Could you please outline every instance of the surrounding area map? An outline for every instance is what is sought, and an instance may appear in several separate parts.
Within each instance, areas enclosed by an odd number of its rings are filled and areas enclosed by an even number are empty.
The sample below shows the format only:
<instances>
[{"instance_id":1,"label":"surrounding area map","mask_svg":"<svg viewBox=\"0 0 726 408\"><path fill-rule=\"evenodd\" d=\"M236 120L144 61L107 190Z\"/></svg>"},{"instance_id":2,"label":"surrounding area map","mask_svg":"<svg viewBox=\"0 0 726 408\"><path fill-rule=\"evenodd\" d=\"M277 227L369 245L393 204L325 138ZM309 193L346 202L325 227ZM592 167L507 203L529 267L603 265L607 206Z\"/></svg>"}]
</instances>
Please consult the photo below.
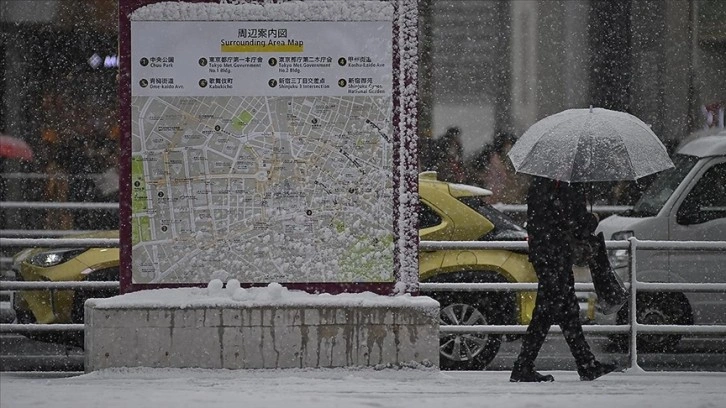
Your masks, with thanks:
<instances>
[{"instance_id":1,"label":"surrounding area map","mask_svg":"<svg viewBox=\"0 0 726 408\"><path fill-rule=\"evenodd\" d=\"M132 157L131 170L133 269L133 283L207 282L212 278L236 278L243 282L377 282L393 280L392 133L390 96L362 96L252 97L136 96L132 98Z\"/></svg>"}]
</instances>

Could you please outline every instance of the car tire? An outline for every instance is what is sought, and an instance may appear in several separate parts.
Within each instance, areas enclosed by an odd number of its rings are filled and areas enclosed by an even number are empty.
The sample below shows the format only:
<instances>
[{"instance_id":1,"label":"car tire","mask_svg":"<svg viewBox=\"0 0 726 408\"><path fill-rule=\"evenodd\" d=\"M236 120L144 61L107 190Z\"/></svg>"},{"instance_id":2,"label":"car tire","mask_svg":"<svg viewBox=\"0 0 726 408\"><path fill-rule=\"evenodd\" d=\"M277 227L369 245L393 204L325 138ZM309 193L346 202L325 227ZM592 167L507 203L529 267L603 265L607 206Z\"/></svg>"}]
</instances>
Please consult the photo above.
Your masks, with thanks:
<instances>
[{"instance_id":1,"label":"car tire","mask_svg":"<svg viewBox=\"0 0 726 408\"><path fill-rule=\"evenodd\" d=\"M693 320L692 310L686 297L680 293L644 293L637 296L637 321L642 324L659 325L693 325ZM639 334L637 347L639 352L672 352L680 341L682 334ZM626 335L614 335L609 338L616 350L627 350L630 336ZM616 323L620 325L627 324L629 320L629 304L625 304L617 314Z\"/></svg>"},{"instance_id":2,"label":"car tire","mask_svg":"<svg viewBox=\"0 0 726 408\"><path fill-rule=\"evenodd\" d=\"M517 324L516 314L517 310L515 294L498 292L442 292L427 294L440 303L440 325L496 325ZM480 370L486 368L497 355L502 341L502 335L492 333L442 334L440 336L440 368L446 370ZM467 283L502 283L508 281L498 272L485 271L464 271L441 273L424 281L431 283L444 283L448 282ZM467 354L467 349L461 349L461 345L475 347L474 351ZM459 353L455 351L458 346Z\"/></svg>"},{"instance_id":3,"label":"car tire","mask_svg":"<svg viewBox=\"0 0 726 408\"><path fill-rule=\"evenodd\" d=\"M480 370L488 366L498 353L501 343L502 334L482 333L440 334L440 368L446 370ZM438 293L431 296L440 302L440 325L484 325L497 324L497 314L491 303L481 296L446 293Z\"/></svg>"}]
</instances>

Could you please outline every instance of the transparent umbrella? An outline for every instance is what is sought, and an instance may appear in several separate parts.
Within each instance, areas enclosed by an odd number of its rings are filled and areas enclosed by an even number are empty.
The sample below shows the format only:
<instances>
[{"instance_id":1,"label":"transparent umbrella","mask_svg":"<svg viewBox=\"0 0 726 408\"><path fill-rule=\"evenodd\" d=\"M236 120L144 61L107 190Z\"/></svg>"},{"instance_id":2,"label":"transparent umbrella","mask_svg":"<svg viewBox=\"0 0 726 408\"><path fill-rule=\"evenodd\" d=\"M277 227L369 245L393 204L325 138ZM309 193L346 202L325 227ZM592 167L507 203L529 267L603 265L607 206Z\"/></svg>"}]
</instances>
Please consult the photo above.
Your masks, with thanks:
<instances>
[{"instance_id":1,"label":"transparent umbrella","mask_svg":"<svg viewBox=\"0 0 726 408\"><path fill-rule=\"evenodd\" d=\"M664 145L646 124L636 117L628 113L599 108L569 109L547 117L535 123L521 136L509 152L508 156L517 172L570 182L584 182L633 180L674 167Z\"/></svg>"}]
</instances>

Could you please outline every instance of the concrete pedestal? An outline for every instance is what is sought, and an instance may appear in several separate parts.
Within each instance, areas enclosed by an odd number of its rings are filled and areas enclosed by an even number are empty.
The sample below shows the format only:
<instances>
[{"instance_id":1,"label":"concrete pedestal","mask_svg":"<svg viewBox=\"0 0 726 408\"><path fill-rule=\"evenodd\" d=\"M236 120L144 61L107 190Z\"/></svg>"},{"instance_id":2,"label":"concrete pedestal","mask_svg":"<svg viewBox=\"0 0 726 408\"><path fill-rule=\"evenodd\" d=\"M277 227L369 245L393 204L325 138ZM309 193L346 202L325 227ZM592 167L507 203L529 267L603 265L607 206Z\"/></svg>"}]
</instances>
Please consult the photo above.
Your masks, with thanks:
<instances>
[{"instance_id":1,"label":"concrete pedestal","mask_svg":"<svg viewBox=\"0 0 726 408\"><path fill-rule=\"evenodd\" d=\"M143 291L150 292L178 291L175 296L157 296L132 293L106 299L90 299L85 306L85 371L116 367L188 367L217 369L337 367L420 364L438 365L439 357L439 303L429 298L405 296L391 297L366 294L364 300L356 299L356 295L316 296L274 301L237 302L233 299L196 296L184 296L184 291L198 295L202 288Z\"/></svg>"}]
</instances>

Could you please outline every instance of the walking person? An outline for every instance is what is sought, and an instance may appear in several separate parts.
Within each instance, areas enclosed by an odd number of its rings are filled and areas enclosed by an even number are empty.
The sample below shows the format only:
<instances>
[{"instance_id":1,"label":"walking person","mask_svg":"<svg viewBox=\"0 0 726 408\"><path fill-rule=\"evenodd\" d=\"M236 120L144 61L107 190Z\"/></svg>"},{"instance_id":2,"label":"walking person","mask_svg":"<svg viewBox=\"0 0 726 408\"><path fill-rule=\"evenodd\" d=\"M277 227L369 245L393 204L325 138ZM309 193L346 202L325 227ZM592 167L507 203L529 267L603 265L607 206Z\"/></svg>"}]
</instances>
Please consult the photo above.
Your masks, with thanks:
<instances>
[{"instance_id":1,"label":"walking person","mask_svg":"<svg viewBox=\"0 0 726 408\"><path fill-rule=\"evenodd\" d=\"M593 380L614 370L616 365L599 363L592 353L584 335L579 317L579 305L575 294L573 270L575 243L588 236L597 227L597 219L587 212L584 183L635 180L674 167L665 147L648 125L629 113L591 107L583 109L568 109L540 120L534 124L521 136L510 150L508 156L517 172L534 176L527 193L527 211L530 258L539 281L533 316L523 340L520 354L515 362L510 381L517 382L538 382L555 380L551 375L543 375L534 370L534 363L551 325L559 324L576 363L581 380Z\"/></svg>"},{"instance_id":2,"label":"walking person","mask_svg":"<svg viewBox=\"0 0 726 408\"><path fill-rule=\"evenodd\" d=\"M573 267L574 242L591 234L597 225L597 219L587 211L586 196L582 183L569 183L533 175L527 194L527 227L529 238L529 257L534 267L538 280L538 290L532 318L523 339L521 349L510 377L511 382L543 382L554 381L554 376L540 374L534 369L536 359L552 324L558 324L576 362L578 374L583 381L593 380L614 370L616 365L597 362L583 333L578 302L575 292Z\"/></svg>"}]
</instances>

